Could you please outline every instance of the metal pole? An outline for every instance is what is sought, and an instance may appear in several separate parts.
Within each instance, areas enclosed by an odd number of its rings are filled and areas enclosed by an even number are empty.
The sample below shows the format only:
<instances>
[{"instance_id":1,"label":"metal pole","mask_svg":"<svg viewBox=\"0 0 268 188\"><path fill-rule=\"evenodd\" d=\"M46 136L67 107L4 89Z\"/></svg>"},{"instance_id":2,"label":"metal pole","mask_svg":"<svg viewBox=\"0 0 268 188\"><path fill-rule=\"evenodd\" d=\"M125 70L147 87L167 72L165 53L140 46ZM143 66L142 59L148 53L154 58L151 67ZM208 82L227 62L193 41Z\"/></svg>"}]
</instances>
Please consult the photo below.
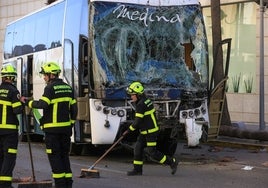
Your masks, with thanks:
<instances>
[{"instance_id":1,"label":"metal pole","mask_svg":"<svg viewBox=\"0 0 268 188\"><path fill-rule=\"evenodd\" d=\"M265 130L265 124L264 111L265 113L264 105L265 101L264 96L264 9L265 9L264 5L263 0L260 0L260 37L260 99L259 97L260 114L259 121L260 125L259 129L261 130Z\"/></svg>"}]
</instances>

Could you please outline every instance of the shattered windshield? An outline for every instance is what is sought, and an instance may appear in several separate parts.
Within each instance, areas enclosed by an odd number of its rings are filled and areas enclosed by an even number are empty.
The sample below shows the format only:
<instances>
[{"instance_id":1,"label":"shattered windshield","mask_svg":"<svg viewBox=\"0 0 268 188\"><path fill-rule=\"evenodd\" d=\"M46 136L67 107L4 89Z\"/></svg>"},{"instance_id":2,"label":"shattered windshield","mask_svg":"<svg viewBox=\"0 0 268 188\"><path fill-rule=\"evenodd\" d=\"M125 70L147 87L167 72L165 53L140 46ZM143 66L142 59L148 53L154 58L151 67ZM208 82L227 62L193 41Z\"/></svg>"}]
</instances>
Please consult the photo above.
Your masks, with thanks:
<instances>
[{"instance_id":1,"label":"shattered windshield","mask_svg":"<svg viewBox=\"0 0 268 188\"><path fill-rule=\"evenodd\" d=\"M127 85L133 81L140 81L148 87L157 88L164 88L168 87L186 89L205 89L208 81L207 42L200 6L196 5L156 7L128 4L95 2L92 10L93 22L90 26L90 32L94 32L93 53L93 71L96 88L114 88Z\"/></svg>"}]
</instances>

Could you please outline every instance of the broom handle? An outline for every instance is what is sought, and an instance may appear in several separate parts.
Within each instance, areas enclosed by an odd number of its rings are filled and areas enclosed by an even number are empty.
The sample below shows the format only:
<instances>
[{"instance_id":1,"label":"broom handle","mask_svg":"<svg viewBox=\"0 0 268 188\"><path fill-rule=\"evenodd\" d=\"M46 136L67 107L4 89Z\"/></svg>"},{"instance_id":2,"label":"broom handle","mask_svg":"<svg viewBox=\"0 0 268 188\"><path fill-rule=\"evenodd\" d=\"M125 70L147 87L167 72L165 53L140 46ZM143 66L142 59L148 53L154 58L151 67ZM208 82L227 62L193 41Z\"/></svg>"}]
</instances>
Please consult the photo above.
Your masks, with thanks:
<instances>
[{"instance_id":1,"label":"broom handle","mask_svg":"<svg viewBox=\"0 0 268 188\"><path fill-rule=\"evenodd\" d=\"M113 149L124 137L126 135L122 135L108 150L92 165L89 169L93 169L96 165L98 163Z\"/></svg>"},{"instance_id":2,"label":"broom handle","mask_svg":"<svg viewBox=\"0 0 268 188\"><path fill-rule=\"evenodd\" d=\"M34 182L36 181L35 174L34 166L33 161L32 151L31 147L31 143L29 133L29 131L27 127L26 133L29 150L30 156L31 167L32 173L33 182ZM22 122L26 123L23 125L26 126L28 125L24 125L27 124L27 114L25 112L25 106L23 111L24 113L22 114L24 121Z\"/></svg>"},{"instance_id":3,"label":"broom handle","mask_svg":"<svg viewBox=\"0 0 268 188\"><path fill-rule=\"evenodd\" d=\"M34 168L33 159L31 147L30 138L28 131L27 131L26 135L27 133L27 138L29 149L30 156L31 166L32 171L33 181L34 183L36 181L35 177L35 173Z\"/></svg>"}]
</instances>

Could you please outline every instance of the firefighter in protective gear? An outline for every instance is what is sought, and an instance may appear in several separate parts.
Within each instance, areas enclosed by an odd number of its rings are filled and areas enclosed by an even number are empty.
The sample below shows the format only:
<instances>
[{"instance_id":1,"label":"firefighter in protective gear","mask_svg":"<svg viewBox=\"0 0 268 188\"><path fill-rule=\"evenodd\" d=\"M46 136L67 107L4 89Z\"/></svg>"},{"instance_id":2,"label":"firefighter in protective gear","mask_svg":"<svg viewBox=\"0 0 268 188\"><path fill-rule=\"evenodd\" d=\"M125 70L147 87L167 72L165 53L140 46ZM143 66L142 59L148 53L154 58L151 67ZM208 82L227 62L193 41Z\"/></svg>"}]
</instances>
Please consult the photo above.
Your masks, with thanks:
<instances>
[{"instance_id":1,"label":"firefighter in protective gear","mask_svg":"<svg viewBox=\"0 0 268 188\"><path fill-rule=\"evenodd\" d=\"M153 160L157 161L162 164L169 165L171 168L171 173L174 174L176 173L178 162L176 158L167 156L158 151L156 147L157 145L157 138L159 131L159 129L155 115L155 109L152 102L144 93L144 89L143 85L139 82L134 82L127 87L127 92L131 97L131 99L135 102L136 106L135 117L134 122L129 127L129 131L139 130L139 135L136 143L134 149L134 156L133 165L134 167L132 171L127 172L127 175L131 176L136 175L142 175L143 165L143 157L144 149L146 149L147 153Z\"/></svg>"},{"instance_id":2,"label":"firefighter in protective gear","mask_svg":"<svg viewBox=\"0 0 268 188\"><path fill-rule=\"evenodd\" d=\"M45 88L42 97L38 100L34 100L26 101L27 105L31 108L43 109L43 116L40 120L40 124L45 132L45 137L46 151L52 170L52 177L54 178L55 186L57 188L71 188L73 183L69 157L69 153L71 141L70 138L72 134L72 128L74 124L77 113L77 108L73 90L70 86L61 79L59 77L61 70L60 66L54 62L48 62L41 67L40 73L44 75L44 79L47 84Z\"/></svg>"},{"instance_id":3,"label":"firefighter in protective gear","mask_svg":"<svg viewBox=\"0 0 268 188\"><path fill-rule=\"evenodd\" d=\"M14 84L17 74L16 69L11 65L5 65L1 70L1 74L2 82L0 86L0 188L12 188L12 174L15 166L17 154L18 138L18 129L19 123L17 115L23 113L23 107L20 101L20 96L19 92Z\"/></svg>"}]
</instances>

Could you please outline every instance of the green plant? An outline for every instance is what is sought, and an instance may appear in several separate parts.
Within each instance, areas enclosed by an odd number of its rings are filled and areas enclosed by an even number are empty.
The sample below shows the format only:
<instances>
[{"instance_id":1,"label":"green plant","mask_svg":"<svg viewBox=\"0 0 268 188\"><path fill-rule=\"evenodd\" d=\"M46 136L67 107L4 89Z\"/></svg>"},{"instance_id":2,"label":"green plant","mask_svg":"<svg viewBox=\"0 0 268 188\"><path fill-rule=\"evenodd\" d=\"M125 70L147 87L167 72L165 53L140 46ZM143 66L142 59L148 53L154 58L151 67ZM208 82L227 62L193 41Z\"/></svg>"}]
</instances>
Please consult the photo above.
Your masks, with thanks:
<instances>
[{"instance_id":1,"label":"green plant","mask_svg":"<svg viewBox=\"0 0 268 188\"><path fill-rule=\"evenodd\" d=\"M251 77L244 80L245 87L246 93L251 93L252 92L253 82L253 76L251 76Z\"/></svg>"},{"instance_id":2,"label":"green plant","mask_svg":"<svg viewBox=\"0 0 268 188\"><path fill-rule=\"evenodd\" d=\"M239 88L241 77L241 73L238 73L240 74L233 77L232 78L233 89L235 93L236 91L236 94L239 90Z\"/></svg>"}]
</instances>

